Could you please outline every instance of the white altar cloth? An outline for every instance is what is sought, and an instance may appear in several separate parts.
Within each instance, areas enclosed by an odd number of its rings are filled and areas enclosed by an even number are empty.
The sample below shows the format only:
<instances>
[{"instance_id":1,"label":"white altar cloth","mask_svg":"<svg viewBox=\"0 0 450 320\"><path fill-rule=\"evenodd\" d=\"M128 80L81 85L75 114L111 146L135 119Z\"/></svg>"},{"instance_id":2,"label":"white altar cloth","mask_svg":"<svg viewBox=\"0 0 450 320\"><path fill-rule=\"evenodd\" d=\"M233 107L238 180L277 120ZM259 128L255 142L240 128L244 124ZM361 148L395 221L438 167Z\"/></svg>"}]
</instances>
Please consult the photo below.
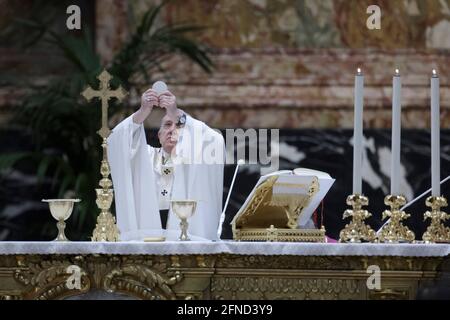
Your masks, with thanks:
<instances>
[{"instance_id":1,"label":"white altar cloth","mask_svg":"<svg viewBox=\"0 0 450 320\"><path fill-rule=\"evenodd\" d=\"M18 242L0 241L0 255L27 254L121 254L168 255L201 254L278 255L328 256L402 256L406 257L425 256L434 257L450 255L450 244L384 244L362 243L303 243L281 242L262 242L208 241L197 241L135 242L80 242L76 241L70 242Z\"/></svg>"}]
</instances>

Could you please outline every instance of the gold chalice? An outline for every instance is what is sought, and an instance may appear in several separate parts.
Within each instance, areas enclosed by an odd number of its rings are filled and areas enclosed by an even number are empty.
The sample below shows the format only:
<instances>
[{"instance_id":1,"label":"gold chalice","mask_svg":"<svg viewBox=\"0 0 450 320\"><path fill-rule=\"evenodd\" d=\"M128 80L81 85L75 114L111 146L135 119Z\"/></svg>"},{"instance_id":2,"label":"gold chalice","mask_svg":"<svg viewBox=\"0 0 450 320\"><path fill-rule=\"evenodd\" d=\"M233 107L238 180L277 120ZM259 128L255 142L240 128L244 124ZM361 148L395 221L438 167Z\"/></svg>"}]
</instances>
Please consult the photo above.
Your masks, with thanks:
<instances>
[{"instance_id":1,"label":"gold chalice","mask_svg":"<svg viewBox=\"0 0 450 320\"><path fill-rule=\"evenodd\" d=\"M51 214L57 221L58 235L54 241L69 241L65 235L64 231L66 225L64 221L68 219L73 211L73 207L75 202L80 202L80 199L43 199L42 202L48 202Z\"/></svg>"},{"instance_id":2,"label":"gold chalice","mask_svg":"<svg viewBox=\"0 0 450 320\"><path fill-rule=\"evenodd\" d=\"M181 234L179 238L180 241L188 241L190 240L187 233L188 225L187 219L191 217L195 212L197 204L197 201L193 200L170 200L172 210L178 217L181 220L180 225L181 230Z\"/></svg>"}]
</instances>

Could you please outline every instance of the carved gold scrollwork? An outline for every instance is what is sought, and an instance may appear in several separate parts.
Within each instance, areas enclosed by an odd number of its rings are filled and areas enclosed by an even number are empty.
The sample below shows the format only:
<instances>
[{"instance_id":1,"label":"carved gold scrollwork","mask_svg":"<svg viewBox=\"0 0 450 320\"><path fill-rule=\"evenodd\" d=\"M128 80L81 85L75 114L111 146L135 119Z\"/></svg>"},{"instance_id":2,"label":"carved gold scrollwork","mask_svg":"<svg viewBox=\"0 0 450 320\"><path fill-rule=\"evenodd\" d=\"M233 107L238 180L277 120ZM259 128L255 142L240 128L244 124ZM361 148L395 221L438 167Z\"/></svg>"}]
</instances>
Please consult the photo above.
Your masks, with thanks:
<instances>
[{"instance_id":1,"label":"carved gold scrollwork","mask_svg":"<svg viewBox=\"0 0 450 320\"><path fill-rule=\"evenodd\" d=\"M259 206L263 204L262 201L268 195L278 178L276 175L267 179L264 183L257 187L254 197L254 201L251 201L245 209L242 214L242 218L239 222L240 225L246 225L248 218L252 217L256 213ZM235 226L233 226L233 232L237 231ZM235 238L237 237L232 237Z\"/></svg>"},{"instance_id":2,"label":"carved gold scrollwork","mask_svg":"<svg viewBox=\"0 0 450 320\"><path fill-rule=\"evenodd\" d=\"M31 256L27 258L21 257L20 263L21 267L16 269L14 276L17 281L26 287L21 297L25 299L59 299L85 293L93 289L101 289L111 292L122 293L143 299L176 299L176 295L170 287L182 280L182 274L178 271L167 273L164 259L148 260L144 259L140 256L126 257L112 257L108 259L103 256L81 256L71 257L61 256L56 259L49 260L41 257ZM69 284L71 274L67 269L74 265L79 268L80 284L79 288L75 288Z\"/></svg>"},{"instance_id":3,"label":"carved gold scrollwork","mask_svg":"<svg viewBox=\"0 0 450 320\"><path fill-rule=\"evenodd\" d=\"M325 299L356 298L360 293L360 288L359 281L355 279L329 279L325 278L319 279L310 279L302 278L298 279L288 278L260 277L241 277L237 278L218 277L213 278L211 288L212 296L218 299Z\"/></svg>"},{"instance_id":4,"label":"carved gold scrollwork","mask_svg":"<svg viewBox=\"0 0 450 320\"><path fill-rule=\"evenodd\" d=\"M360 267L351 261L354 261L345 257L313 256L307 256L299 257L286 255L272 256L249 255L245 256L235 255L227 255L223 254L215 266L223 268L229 267L232 268L241 268L258 269L263 268L286 269L334 269L338 268L343 270L348 269L358 268Z\"/></svg>"},{"instance_id":5,"label":"carved gold scrollwork","mask_svg":"<svg viewBox=\"0 0 450 320\"><path fill-rule=\"evenodd\" d=\"M177 283L182 279L181 275L178 271L173 277L169 278L164 277L148 267L140 265L127 265L112 270L104 276L103 287L107 292L130 292L141 298L155 300L175 299L176 297L170 286L171 286Z\"/></svg>"},{"instance_id":6,"label":"carved gold scrollwork","mask_svg":"<svg viewBox=\"0 0 450 320\"><path fill-rule=\"evenodd\" d=\"M435 278L443 263L448 262L448 257L361 256L243 255L230 254L208 255L109 255L83 254L81 255L34 255L0 256L0 300L23 299L59 299L82 294L83 298L93 298L100 297L108 291L143 299L337 299L406 299L415 297L418 285ZM384 272L381 290L369 290L366 285L367 275L366 271L369 265L378 265ZM70 276L66 268L74 265L80 268L80 290L68 290L67 281Z\"/></svg>"},{"instance_id":7,"label":"carved gold scrollwork","mask_svg":"<svg viewBox=\"0 0 450 320\"><path fill-rule=\"evenodd\" d=\"M47 261L45 260L40 263L29 263L27 269L17 269L14 275L15 279L24 285L32 287L33 289L23 295L23 299L29 299L44 300L67 297L68 296L80 294L89 291L91 284L90 280L85 271L80 267L80 288L72 288L68 285L71 274L67 268L72 264L67 261Z\"/></svg>"},{"instance_id":8,"label":"carved gold scrollwork","mask_svg":"<svg viewBox=\"0 0 450 320\"><path fill-rule=\"evenodd\" d=\"M387 288L385 289L377 290L373 290L369 291L369 299L378 300L404 300L409 298L409 291L405 289L406 290Z\"/></svg>"}]
</instances>

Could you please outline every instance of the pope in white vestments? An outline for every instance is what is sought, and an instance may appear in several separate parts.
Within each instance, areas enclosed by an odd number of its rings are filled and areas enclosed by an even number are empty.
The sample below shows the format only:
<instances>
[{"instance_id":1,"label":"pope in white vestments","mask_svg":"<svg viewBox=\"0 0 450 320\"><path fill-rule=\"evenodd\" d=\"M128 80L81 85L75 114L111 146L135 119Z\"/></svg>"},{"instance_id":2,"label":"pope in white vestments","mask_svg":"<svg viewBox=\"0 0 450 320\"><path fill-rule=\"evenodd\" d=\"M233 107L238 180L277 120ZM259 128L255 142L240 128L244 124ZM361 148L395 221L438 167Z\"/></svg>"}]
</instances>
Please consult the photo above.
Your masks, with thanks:
<instances>
[{"instance_id":1,"label":"pope in white vestments","mask_svg":"<svg viewBox=\"0 0 450 320\"><path fill-rule=\"evenodd\" d=\"M168 90L160 94L150 88L142 96L140 109L117 125L108 139L108 159L110 164L114 190L117 222L121 235L121 240L142 240L146 237L163 236L170 240L176 240L180 234L179 219L170 209L170 200L197 200L197 208L195 213L189 220L188 234L192 240L216 240L222 204L224 155L224 140L221 134L208 127L205 123L193 118L177 108L175 96ZM147 144L143 123L155 106L166 110L166 114L162 120L158 135L162 148L155 148ZM166 230L162 229L160 213L169 209Z\"/></svg>"}]
</instances>

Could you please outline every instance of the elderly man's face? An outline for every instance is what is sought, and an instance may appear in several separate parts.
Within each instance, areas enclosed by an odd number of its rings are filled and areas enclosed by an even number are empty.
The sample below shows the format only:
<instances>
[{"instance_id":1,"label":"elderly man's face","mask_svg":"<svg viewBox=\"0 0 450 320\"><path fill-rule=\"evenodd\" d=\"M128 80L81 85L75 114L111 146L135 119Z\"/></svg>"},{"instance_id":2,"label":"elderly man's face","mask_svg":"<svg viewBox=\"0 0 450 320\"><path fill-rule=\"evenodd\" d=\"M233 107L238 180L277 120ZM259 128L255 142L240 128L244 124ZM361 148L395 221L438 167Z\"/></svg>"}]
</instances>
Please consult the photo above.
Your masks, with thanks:
<instances>
[{"instance_id":1,"label":"elderly man's face","mask_svg":"<svg viewBox=\"0 0 450 320\"><path fill-rule=\"evenodd\" d=\"M178 138L178 129L176 125L176 119L171 118L167 115L165 115L162 120L160 129L158 133L159 140L162 147L166 152L171 153L176 145Z\"/></svg>"}]
</instances>

